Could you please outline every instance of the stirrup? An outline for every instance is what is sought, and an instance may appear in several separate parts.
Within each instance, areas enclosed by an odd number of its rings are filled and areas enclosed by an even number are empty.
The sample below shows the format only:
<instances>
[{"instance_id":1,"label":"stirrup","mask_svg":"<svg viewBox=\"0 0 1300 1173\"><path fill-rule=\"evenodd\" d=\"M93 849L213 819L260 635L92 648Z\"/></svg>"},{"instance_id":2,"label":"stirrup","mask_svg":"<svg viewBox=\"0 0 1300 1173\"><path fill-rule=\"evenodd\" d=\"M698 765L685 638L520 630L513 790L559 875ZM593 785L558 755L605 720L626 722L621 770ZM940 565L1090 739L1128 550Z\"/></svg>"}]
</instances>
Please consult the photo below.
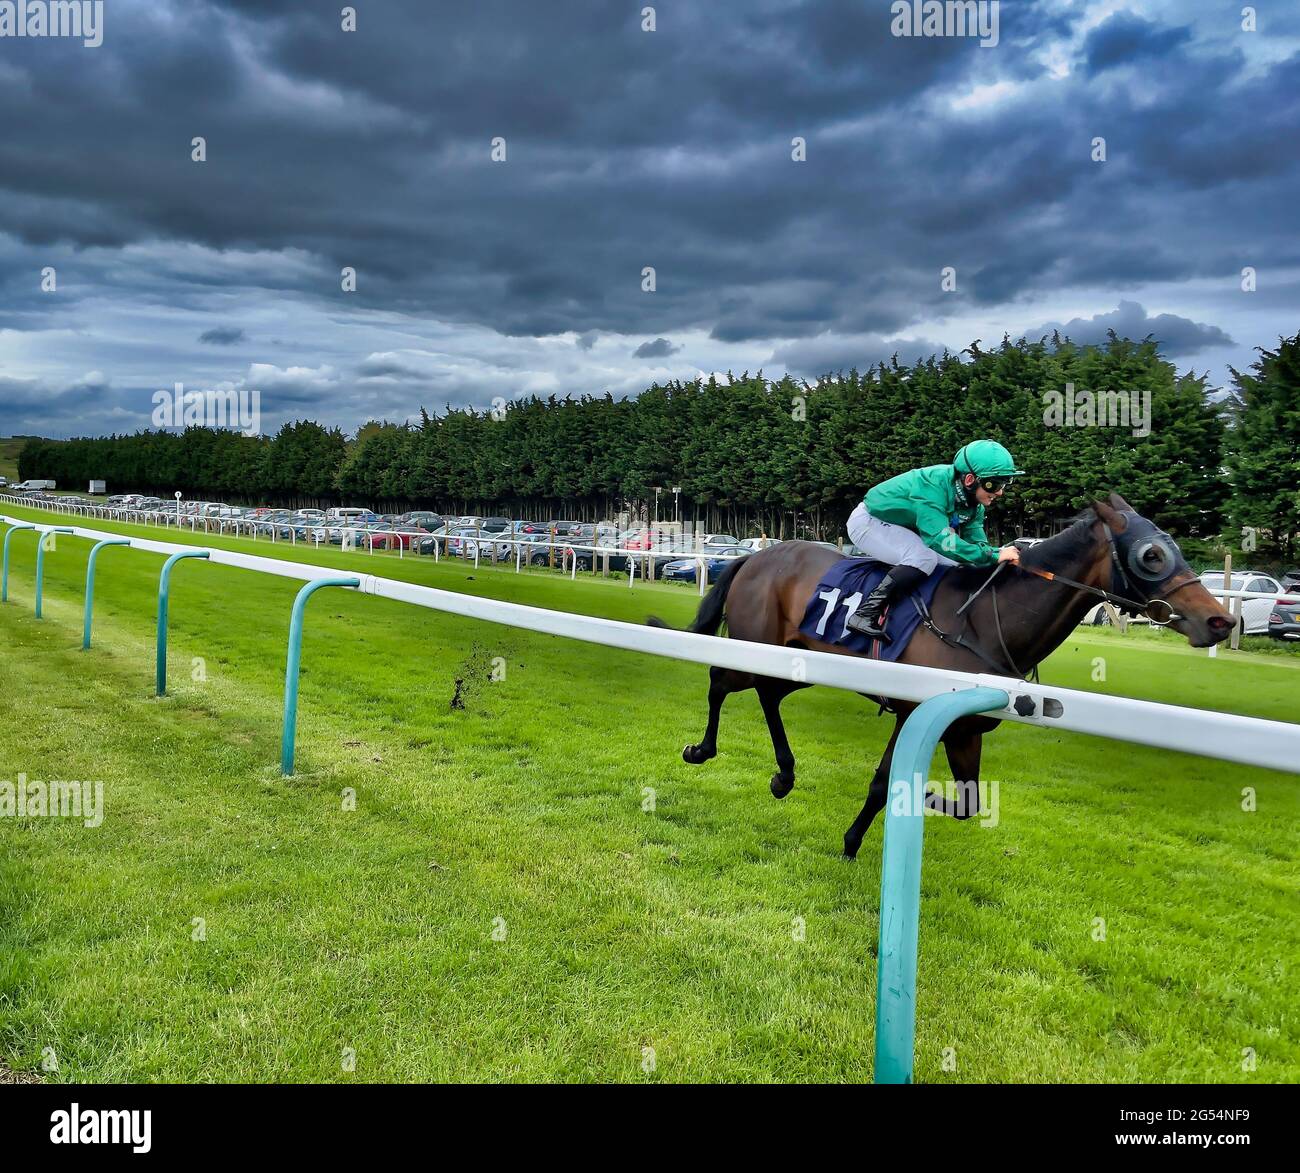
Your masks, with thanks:
<instances>
[{"instance_id":1,"label":"stirrup","mask_svg":"<svg viewBox=\"0 0 1300 1173\"><path fill-rule=\"evenodd\" d=\"M892 644L892 639L885 631L884 616L878 616L874 622L868 617L856 611L847 621L846 625L849 630L885 644Z\"/></svg>"}]
</instances>

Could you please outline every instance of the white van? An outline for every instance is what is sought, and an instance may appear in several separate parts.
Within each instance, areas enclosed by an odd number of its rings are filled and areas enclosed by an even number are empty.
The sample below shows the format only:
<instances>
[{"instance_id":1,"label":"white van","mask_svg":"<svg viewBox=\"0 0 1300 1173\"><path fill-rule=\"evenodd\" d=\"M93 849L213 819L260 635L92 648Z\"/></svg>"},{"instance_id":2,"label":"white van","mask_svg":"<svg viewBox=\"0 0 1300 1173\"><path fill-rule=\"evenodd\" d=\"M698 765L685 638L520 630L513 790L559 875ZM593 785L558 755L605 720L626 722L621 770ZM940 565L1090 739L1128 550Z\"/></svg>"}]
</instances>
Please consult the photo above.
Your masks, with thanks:
<instances>
[{"instance_id":1,"label":"white van","mask_svg":"<svg viewBox=\"0 0 1300 1173\"><path fill-rule=\"evenodd\" d=\"M370 511L366 509L351 507L336 507L328 510L325 515L329 520L348 521L364 516L369 515Z\"/></svg>"}]
</instances>

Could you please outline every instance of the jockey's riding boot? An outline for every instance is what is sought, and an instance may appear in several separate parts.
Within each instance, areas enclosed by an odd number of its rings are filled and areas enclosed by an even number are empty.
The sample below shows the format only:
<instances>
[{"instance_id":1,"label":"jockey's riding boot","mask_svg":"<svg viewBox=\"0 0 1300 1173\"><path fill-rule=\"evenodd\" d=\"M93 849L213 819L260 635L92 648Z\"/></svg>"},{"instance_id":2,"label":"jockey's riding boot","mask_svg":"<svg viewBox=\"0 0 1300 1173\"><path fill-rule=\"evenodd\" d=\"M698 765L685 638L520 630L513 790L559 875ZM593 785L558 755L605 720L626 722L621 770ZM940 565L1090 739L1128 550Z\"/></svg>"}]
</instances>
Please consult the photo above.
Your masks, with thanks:
<instances>
[{"instance_id":1,"label":"jockey's riding boot","mask_svg":"<svg viewBox=\"0 0 1300 1173\"><path fill-rule=\"evenodd\" d=\"M914 590L928 577L925 572L907 565L899 565L890 569L847 622L848 629L886 644L893 642L885 631L881 615L892 599L902 597Z\"/></svg>"}]
</instances>

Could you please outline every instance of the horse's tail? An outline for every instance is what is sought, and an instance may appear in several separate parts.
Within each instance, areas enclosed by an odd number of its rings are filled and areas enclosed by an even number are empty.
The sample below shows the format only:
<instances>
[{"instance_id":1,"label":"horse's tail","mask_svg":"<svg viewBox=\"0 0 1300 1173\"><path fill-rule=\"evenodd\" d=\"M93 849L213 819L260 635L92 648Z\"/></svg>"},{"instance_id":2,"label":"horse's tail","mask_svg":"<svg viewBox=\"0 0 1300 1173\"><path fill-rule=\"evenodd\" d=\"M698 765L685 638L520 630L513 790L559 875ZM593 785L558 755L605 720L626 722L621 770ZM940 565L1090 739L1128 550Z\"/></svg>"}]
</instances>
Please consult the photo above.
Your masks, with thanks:
<instances>
[{"instance_id":1,"label":"horse's tail","mask_svg":"<svg viewBox=\"0 0 1300 1173\"><path fill-rule=\"evenodd\" d=\"M720 573L715 584L704 598L693 622L688 626L687 630L696 633L711 635L716 635L723 621L726 601L732 581L740 568L751 555L745 555L730 562ZM658 627L667 627L671 626L656 617L652 616L647 619L647 625Z\"/></svg>"}]
</instances>

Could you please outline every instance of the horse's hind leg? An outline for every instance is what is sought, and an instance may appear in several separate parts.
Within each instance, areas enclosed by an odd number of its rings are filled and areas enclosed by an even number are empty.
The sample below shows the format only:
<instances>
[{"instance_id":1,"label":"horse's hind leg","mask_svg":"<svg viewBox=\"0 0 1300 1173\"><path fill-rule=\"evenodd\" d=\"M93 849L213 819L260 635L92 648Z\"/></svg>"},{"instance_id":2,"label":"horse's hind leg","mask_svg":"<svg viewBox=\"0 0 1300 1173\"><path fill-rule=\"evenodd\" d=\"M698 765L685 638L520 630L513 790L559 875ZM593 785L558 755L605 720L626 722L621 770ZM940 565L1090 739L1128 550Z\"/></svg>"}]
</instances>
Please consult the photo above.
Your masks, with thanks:
<instances>
[{"instance_id":1,"label":"horse's hind leg","mask_svg":"<svg viewBox=\"0 0 1300 1173\"><path fill-rule=\"evenodd\" d=\"M903 724L915 706L911 706L898 712L894 729L872 780L864 806L852 825L845 834L843 852L847 859L855 859L865 834L875 817L886 805L890 767L896 741Z\"/></svg>"},{"instance_id":2,"label":"horse's hind leg","mask_svg":"<svg viewBox=\"0 0 1300 1173\"><path fill-rule=\"evenodd\" d=\"M960 722L950 728L943 738L946 754L955 782L958 798L953 800L936 793L926 793L926 806L960 820L969 819L980 812L979 773L982 745L982 733L962 729Z\"/></svg>"},{"instance_id":3,"label":"horse's hind leg","mask_svg":"<svg viewBox=\"0 0 1300 1173\"><path fill-rule=\"evenodd\" d=\"M700 764L715 757L717 753L716 741L721 707L724 700L730 693L740 691L752 686L752 677L729 669L710 667L709 712L705 734L699 743L685 746L682 755L685 762L692 764Z\"/></svg>"},{"instance_id":4,"label":"horse's hind leg","mask_svg":"<svg viewBox=\"0 0 1300 1173\"><path fill-rule=\"evenodd\" d=\"M779 799L784 798L795 785L795 760L789 745L780 712L780 706L783 699L792 692L808 686L764 678L760 678L756 683L756 688L772 739L778 770L771 778L770 787L772 794Z\"/></svg>"}]
</instances>

